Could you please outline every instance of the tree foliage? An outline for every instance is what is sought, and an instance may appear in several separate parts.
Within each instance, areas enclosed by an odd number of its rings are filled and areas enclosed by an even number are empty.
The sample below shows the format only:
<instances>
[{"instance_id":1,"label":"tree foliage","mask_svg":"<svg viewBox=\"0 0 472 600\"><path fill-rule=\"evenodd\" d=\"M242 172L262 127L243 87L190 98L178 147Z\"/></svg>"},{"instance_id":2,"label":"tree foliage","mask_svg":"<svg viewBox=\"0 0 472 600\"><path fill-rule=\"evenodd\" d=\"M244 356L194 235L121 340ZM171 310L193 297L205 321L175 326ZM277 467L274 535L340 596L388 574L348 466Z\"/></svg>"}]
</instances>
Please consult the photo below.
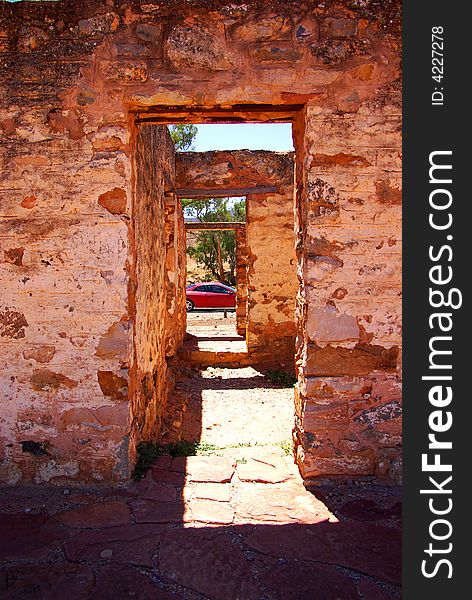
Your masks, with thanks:
<instances>
[{"instance_id":1,"label":"tree foliage","mask_svg":"<svg viewBox=\"0 0 472 600\"><path fill-rule=\"evenodd\" d=\"M176 151L189 151L194 149L193 141L196 136L198 132L198 128L192 124L180 124L178 125L169 125L169 131Z\"/></svg>"},{"instance_id":2,"label":"tree foliage","mask_svg":"<svg viewBox=\"0 0 472 600\"><path fill-rule=\"evenodd\" d=\"M236 243L234 231L201 231L196 234L196 244L187 248L188 254L194 258L196 262L205 268L213 279L233 285L236 281ZM202 222L220 222L245 221L245 199L233 201L227 198L212 198L198 200L182 199L185 216L195 218ZM199 129L193 124L169 125L169 131L175 147L176 151L190 151L194 149L193 143Z\"/></svg>"},{"instance_id":3,"label":"tree foliage","mask_svg":"<svg viewBox=\"0 0 472 600\"><path fill-rule=\"evenodd\" d=\"M213 279L231 285L236 284L236 240L234 231L201 231L196 234L197 241L195 245L187 248L188 254L207 270ZM231 201L227 198L212 198L199 200L182 200L183 206L186 215L196 218L201 222L224 222L245 221L245 199Z\"/></svg>"}]
</instances>

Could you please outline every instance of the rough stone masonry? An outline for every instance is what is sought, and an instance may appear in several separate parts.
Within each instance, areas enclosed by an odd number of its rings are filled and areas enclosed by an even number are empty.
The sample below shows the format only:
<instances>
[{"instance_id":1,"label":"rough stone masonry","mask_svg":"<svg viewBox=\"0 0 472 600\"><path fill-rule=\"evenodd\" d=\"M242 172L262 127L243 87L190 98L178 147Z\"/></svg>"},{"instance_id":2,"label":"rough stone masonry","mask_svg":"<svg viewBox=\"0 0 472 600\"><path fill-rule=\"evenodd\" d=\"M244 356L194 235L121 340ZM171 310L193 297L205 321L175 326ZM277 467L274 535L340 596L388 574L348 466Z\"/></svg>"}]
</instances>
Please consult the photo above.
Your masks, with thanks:
<instances>
[{"instance_id":1,"label":"rough stone masonry","mask_svg":"<svg viewBox=\"0 0 472 600\"><path fill-rule=\"evenodd\" d=\"M369 476L399 480L401 461L401 199L400 2L372 0L186 1L91 0L86 1L0 3L0 127L1 139L0 226L0 384L2 408L0 440L1 480L8 483L119 480L129 477L138 441L152 438L160 424L172 381L172 360L186 321L179 293L185 280L181 248L182 220L173 195L173 150L162 126L167 122L235 120L292 120L295 144L295 244L298 284L296 303L296 457L304 477Z\"/></svg>"}]
</instances>

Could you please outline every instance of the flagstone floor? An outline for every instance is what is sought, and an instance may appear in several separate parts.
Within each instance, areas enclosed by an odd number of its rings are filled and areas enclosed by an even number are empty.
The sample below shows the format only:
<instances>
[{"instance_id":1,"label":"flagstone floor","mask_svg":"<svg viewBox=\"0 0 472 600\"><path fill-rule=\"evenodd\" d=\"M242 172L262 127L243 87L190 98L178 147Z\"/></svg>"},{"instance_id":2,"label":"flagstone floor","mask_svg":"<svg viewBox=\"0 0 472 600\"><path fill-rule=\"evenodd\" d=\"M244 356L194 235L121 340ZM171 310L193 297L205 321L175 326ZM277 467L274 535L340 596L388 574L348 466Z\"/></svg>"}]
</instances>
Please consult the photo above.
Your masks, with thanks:
<instances>
[{"instance_id":1,"label":"flagstone floor","mask_svg":"<svg viewBox=\"0 0 472 600\"><path fill-rule=\"evenodd\" d=\"M293 465L281 448L240 448L227 455L205 455L182 458L160 457L142 480L121 488L79 489L56 487L3 488L0 492L1 528L0 556L3 566L0 579L0 597L4 599L135 599L296 600L386 600L399 598L400 554L400 510L398 489L366 485L341 485L334 488L320 488L315 495L307 491Z\"/></svg>"},{"instance_id":2,"label":"flagstone floor","mask_svg":"<svg viewBox=\"0 0 472 600\"><path fill-rule=\"evenodd\" d=\"M195 456L182 457L160 456L141 480L115 487L24 486L0 488L0 599L5 600L118 600L131 598L138 600L396 600L400 599L401 499L399 488L378 486L371 483L341 483L306 489L283 440L291 429L293 390L278 388L252 369L209 368L202 372L182 371L177 390L182 397L180 426L186 435L205 442L207 450Z\"/></svg>"}]
</instances>

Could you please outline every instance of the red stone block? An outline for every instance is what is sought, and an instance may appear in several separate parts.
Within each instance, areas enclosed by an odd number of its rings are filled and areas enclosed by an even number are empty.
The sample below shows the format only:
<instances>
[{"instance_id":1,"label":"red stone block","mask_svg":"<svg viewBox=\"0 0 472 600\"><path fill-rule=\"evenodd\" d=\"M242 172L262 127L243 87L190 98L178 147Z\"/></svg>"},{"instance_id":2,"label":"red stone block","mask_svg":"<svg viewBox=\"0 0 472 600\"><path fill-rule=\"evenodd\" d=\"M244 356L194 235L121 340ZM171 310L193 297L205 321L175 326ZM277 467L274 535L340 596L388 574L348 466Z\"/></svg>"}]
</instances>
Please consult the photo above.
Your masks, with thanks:
<instances>
[{"instance_id":1,"label":"red stone block","mask_svg":"<svg viewBox=\"0 0 472 600\"><path fill-rule=\"evenodd\" d=\"M104 501L83 506L58 513L55 517L59 522L70 527L79 528L94 528L109 527L128 524L130 521L130 512L129 507L125 503L117 501Z\"/></svg>"},{"instance_id":2,"label":"red stone block","mask_svg":"<svg viewBox=\"0 0 472 600\"><path fill-rule=\"evenodd\" d=\"M0 540L0 560L41 560L46 558L54 548L58 548L69 534L54 521L42 514L14 513L12 514L2 514L0 518L2 533Z\"/></svg>"},{"instance_id":3,"label":"red stone block","mask_svg":"<svg viewBox=\"0 0 472 600\"><path fill-rule=\"evenodd\" d=\"M183 521L184 506L183 503L164 501L157 501L142 499L137 499L131 503L131 508L135 519L137 523L178 523Z\"/></svg>"},{"instance_id":4,"label":"red stone block","mask_svg":"<svg viewBox=\"0 0 472 600\"><path fill-rule=\"evenodd\" d=\"M293 561L289 561L277 566L263 575L263 582L276 598L287 600L315 599L320 600L359 600L354 581L335 567L326 565L303 564Z\"/></svg>"},{"instance_id":5,"label":"red stone block","mask_svg":"<svg viewBox=\"0 0 472 600\"><path fill-rule=\"evenodd\" d=\"M101 531L87 531L81 532L66 542L64 549L68 559L74 561L88 561L106 559L121 563L149 567L153 567L153 555L161 540L162 535L165 530L165 525L142 525L137 524L117 527L111 527Z\"/></svg>"},{"instance_id":6,"label":"red stone block","mask_svg":"<svg viewBox=\"0 0 472 600\"><path fill-rule=\"evenodd\" d=\"M218 528L213 531L208 529L177 529L169 530L160 548L158 558L159 570L166 579L183 586L214 600L226 600L240 598L247 600L258 600L261 596L261 591L252 575L247 561L239 546L231 541L224 533L219 533Z\"/></svg>"},{"instance_id":7,"label":"red stone block","mask_svg":"<svg viewBox=\"0 0 472 600\"><path fill-rule=\"evenodd\" d=\"M185 518L185 522L194 521L212 524L228 525L232 523L234 518L234 509L230 506L228 502L224 502L212 500L200 499L193 499L186 505Z\"/></svg>"},{"instance_id":8,"label":"red stone block","mask_svg":"<svg viewBox=\"0 0 472 600\"><path fill-rule=\"evenodd\" d=\"M246 539L246 543L249 547L275 557L328 563L342 566L365 573L371 576L398 584L401 580L401 535L399 531L391 528L364 523L342 523L334 524L322 523L310 526L262 527L257 528Z\"/></svg>"},{"instance_id":9,"label":"red stone block","mask_svg":"<svg viewBox=\"0 0 472 600\"><path fill-rule=\"evenodd\" d=\"M238 478L242 481L247 481L267 483L279 483L287 480L290 476L285 463L281 457L264 458L264 457L249 458L246 463L238 464L237 471Z\"/></svg>"},{"instance_id":10,"label":"red stone block","mask_svg":"<svg viewBox=\"0 0 472 600\"><path fill-rule=\"evenodd\" d=\"M187 481L212 482L221 483L230 481L235 470L236 464L235 460L231 458L213 456L209 457L201 456L191 456L187 458Z\"/></svg>"}]
</instances>

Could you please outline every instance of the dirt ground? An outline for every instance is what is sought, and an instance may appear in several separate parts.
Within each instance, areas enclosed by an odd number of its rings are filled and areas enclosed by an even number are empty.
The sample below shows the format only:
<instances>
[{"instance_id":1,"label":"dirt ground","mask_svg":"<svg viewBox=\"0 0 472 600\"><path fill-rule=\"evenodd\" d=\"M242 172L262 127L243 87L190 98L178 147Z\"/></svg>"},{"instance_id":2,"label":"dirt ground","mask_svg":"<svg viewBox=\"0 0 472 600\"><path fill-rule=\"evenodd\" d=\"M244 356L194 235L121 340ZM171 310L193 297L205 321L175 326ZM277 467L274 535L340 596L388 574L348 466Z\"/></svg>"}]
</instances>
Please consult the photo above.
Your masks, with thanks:
<instances>
[{"instance_id":1,"label":"dirt ground","mask_svg":"<svg viewBox=\"0 0 472 600\"><path fill-rule=\"evenodd\" d=\"M202 328L213 328L219 332L223 331L232 335L236 335L236 314L234 310L228 310L225 317L224 311L208 309L204 310L194 310L187 313L187 333L193 333L195 329Z\"/></svg>"},{"instance_id":2,"label":"dirt ground","mask_svg":"<svg viewBox=\"0 0 472 600\"><path fill-rule=\"evenodd\" d=\"M188 406L184 422L184 432L191 429L196 422L201 421L201 442L218 446L241 445L280 445L284 443L290 444L293 421L294 406L293 389L281 388L275 385L265 376L251 367L235 369L209 367L193 379L192 392L192 399Z\"/></svg>"},{"instance_id":3,"label":"dirt ground","mask_svg":"<svg viewBox=\"0 0 472 600\"><path fill-rule=\"evenodd\" d=\"M178 379L177 388L185 390L189 397L183 421L182 437L219 447L236 446L290 446L293 426L294 402L294 388L285 388L275 384L263 373L252 367L236 368L209 367L201 371L188 372ZM223 311L207 310L187 313L187 332L192 335L203 337L205 347L211 348L212 331L215 337L215 349L223 348L226 343L231 345L237 341L235 311L228 311L226 318ZM227 336L230 342L220 341Z\"/></svg>"}]
</instances>

